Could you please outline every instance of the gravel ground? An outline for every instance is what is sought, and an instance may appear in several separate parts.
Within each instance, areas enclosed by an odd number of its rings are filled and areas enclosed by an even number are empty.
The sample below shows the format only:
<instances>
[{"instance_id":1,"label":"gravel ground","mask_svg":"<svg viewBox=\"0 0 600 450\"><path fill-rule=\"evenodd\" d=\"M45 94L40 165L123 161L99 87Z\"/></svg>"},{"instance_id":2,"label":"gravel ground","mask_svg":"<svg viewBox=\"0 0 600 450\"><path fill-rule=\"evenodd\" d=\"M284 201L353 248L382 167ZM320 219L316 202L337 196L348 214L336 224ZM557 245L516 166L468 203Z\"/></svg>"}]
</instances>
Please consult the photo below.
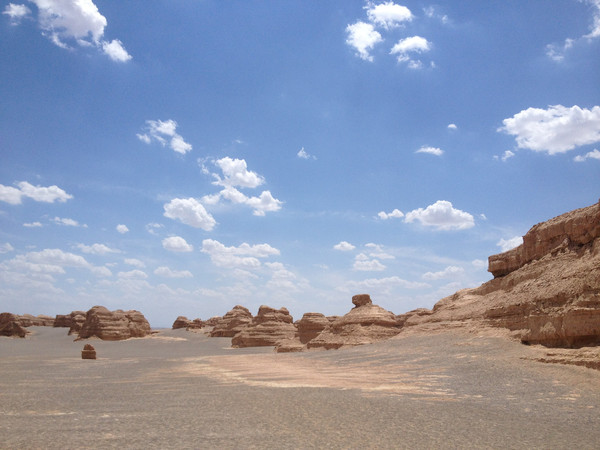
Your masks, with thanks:
<instances>
[{"instance_id":1,"label":"gravel ground","mask_svg":"<svg viewBox=\"0 0 600 450\"><path fill-rule=\"evenodd\" d=\"M579 367L535 362L541 351L499 338L449 333L408 337L356 348L297 354L274 354L271 348L231 349L227 338L208 338L199 333L165 330L153 337L119 342L89 341L97 348L98 360L82 360L80 356L84 342L74 342L64 329L35 327L33 335L25 339L0 338L0 448L237 448L580 448L598 448L600 441L600 371Z\"/></svg>"}]
</instances>

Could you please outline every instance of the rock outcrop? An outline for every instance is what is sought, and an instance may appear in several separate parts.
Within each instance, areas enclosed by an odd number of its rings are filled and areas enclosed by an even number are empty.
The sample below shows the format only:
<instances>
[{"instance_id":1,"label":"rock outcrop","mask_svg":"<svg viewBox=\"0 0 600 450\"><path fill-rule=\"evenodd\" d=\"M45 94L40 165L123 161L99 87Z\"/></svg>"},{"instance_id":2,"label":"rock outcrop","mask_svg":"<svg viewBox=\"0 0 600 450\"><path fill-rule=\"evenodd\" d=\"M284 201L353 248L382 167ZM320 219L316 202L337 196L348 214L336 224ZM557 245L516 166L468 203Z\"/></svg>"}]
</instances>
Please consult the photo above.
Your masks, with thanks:
<instances>
[{"instance_id":1,"label":"rock outcrop","mask_svg":"<svg viewBox=\"0 0 600 450\"><path fill-rule=\"evenodd\" d=\"M24 327L39 326L48 326L52 327L54 323L54 318L49 316L43 315L34 316L30 314L26 314L18 316L20 324Z\"/></svg>"},{"instance_id":2,"label":"rock outcrop","mask_svg":"<svg viewBox=\"0 0 600 450\"><path fill-rule=\"evenodd\" d=\"M186 328L190 325L192 321L186 317L184 316L178 316L176 320L174 322L172 326L173 330L177 329Z\"/></svg>"},{"instance_id":3,"label":"rock outcrop","mask_svg":"<svg viewBox=\"0 0 600 450\"><path fill-rule=\"evenodd\" d=\"M388 339L400 333L402 327L395 314L372 303L369 295L365 294L353 296L352 301L355 306L350 312L334 321L317 336L307 343L307 349L324 348L322 349L334 349L346 346L362 345Z\"/></svg>"},{"instance_id":4,"label":"rock outcrop","mask_svg":"<svg viewBox=\"0 0 600 450\"><path fill-rule=\"evenodd\" d=\"M150 325L141 312L133 310L127 311L118 310L114 311L110 311L106 308L102 306L95 306L86 312L86 319L79 333L79 339L86 339L94 336L104 340L122 340L135 337L143 337L149 335L151 331Z\"/></svg>"},{"instance_id":5,"label":"rock outcrop","mask_svg":"<svg viewBox=\"0 0 600 450\"><path fill-rule=\"evenodd\" d=\"M96 351L94 347L90 344L85 344L84 348L82 351L82 359L96 359Z\"/></svg>"},{"instance_id":6,"label":"rock outcrop","mask_svg":"<svg viewBox=\"0 0 600 450\"><path fill-rule=\"evenodd\" d=\"M247 347L270 346L276 346L279 341L294 338L297 332L296 326L293 323L293 318L286 308L276 309L264 305L259 308L257 315L238 333L232 338L232 347Z\"/></svg>"},{"instance_id":7,"label":"rock outcrop","mask_svg":"<svg viewBox=\"0 0 600 450\"><path fill-rule=\"evenodd\" d=\"M425 330L462 326L467 327L489 326L506 328L511 331L513 336L528 344L540 344L551 347L578 347L590 345L600 345L600 203L576 210L536 225L524 236L522 245L512 250L489 258L489 270L495 278L475 289L465 289L439 301L428 314L413 312L404 315L404 328L416 327Z\"/></svg>"},{"instance_id":8,"label":"rock outcrop","mask_svg":"<svg viewBox=\"0 0 600 450\"><path fill-rule=\"evenodd\" d=\"M322 314L320 313L309 312L304 314L302 318L296 324L298 331L298 336L299 340L302 344L306 344L310 341L315 338L325 329L330 325L330 320Z\"/></svg>"},{"instance_id":9,"label":"rock outcrop","mask_svg":"<svg viewBox=\"0 0 600 450\"><path fill-rule=\"evenodd\" d=\"M250 311L246 308L240 305L236 305L213 325L214 327L210 333L210 337L233 337L245 327L252 322L253 317Z\"/></svg>"},{"instance_id":10,"label":"rock outcrop","mask_svg":"<svg viewBox=\"0 0 600 450\"><path fill-rule=\"evenodd\" d=\"M24 338L29 332L21 323L19 316L8 312L0 313L0 336L19 337Z\"/></svg>"}]
</instances>

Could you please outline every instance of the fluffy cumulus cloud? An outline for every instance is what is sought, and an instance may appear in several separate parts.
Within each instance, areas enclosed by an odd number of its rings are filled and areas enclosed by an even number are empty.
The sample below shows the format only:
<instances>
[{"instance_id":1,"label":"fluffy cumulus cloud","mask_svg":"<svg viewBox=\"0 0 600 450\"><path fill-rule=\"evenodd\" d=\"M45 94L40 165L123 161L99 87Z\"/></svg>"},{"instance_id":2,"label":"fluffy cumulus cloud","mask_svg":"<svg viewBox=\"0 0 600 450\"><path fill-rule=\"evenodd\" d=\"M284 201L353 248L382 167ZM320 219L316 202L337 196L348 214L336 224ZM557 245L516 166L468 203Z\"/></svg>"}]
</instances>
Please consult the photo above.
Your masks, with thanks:
<instances>
[{"instance_id":1,"label":"fluffy cumulus cloud","mask_svg":"<svg viewBox=\"0 0 600 450\"><path fill-rule=\"evenodd\" d=\"M386 220L396 218L400 218L404 217L404 214L398 209L394 209L394 210L388 213L382 211L378 213L378 217L382 220Z\"/></svg>"},{"instance_id":2,"label":"fluffy cumulus cloud","mask_svg":"<svg viewBox=\"0 0 600 450\"><path fill-rule=\"evenodd\" d=\"M81 47L95 47L114 61L125 62L131 59L131 55L129 55L119 40L107 41L103 39L105 29L107 25L107 20L100 12L92 0L29 0L37 6L37 20L42 31L53 43L62 48L71 48L71 45L75 44ZM21 19L33 13L26 5L17 5L10 3L2 13L9 16L14 24Z\"/></svg>"},{"instance_id":3,"label":"fluffy cumulus cloud","mask_svg":"<svg viewBox=\"0 0 600 450\"><path fill-rule=\"evenodd\" d=\"M456 266L447 266L444 270L436 272L428 272L423 274L422 278L426 280L430 280L430 281L448 278L453 278L464 273L464 269L460 267Z\"/></svg>"},{"instance_id":4,"label":"fluffy cumulus cloud","mask_svg":"<svg viewBox=\"0 0 600 450\"><path fill-rule=\"evenodd\" d=\"M600 152L597 148L583 155L579 155L574 158L575 163L576 162L583 162L587 160L588 159L593 159L600 160Z\"/></svg>"},{"instance_id":5,"label":"fluffy cumulus cloud","mask_svg":"<svg viewBox=\"0 0 600 450\"><path fill-rule=\"evenodd\" d=\"M120 250L111 248L103 244L96 243L91 245L79 244L76 247L81 251L88 254L103 255L111 253L120 253Z\"/></svg>"},{"instance_id":6,"label":"fluffy cumulus cloud","mask_svg":"<svg viewBox=\"0 0 600 450\"><path fill-rule=\"evenodd\" d=\"M375 28L372 24L360 21L359 21L351 25L348 25L346 29L347 37L346 42L348 45L356 50L357 56L366 61L373 61L373 58L370 52L374 47L377 44L383 41L381 34L375 30Z\"/></svg>"},{"instance_id":7,"label":"fluffy cumulus cloud","mask_svg":"<svg viewBox=\"0 0 600 450\"><path fill-rule=\"evenodd\" d=\"M356 255L353 266L353 269L359 271L382 271L386 269L386 266L377 259L363 253L359 253L361 254Z\"/></svg>"},{"instance_id":8,"label":"fluffy cumulus cloud","mask_svg":"<svg viewBox=\"0 0 600 450\"><path fill-rule=\"evenodd\" d=\"M176 198L164 205L164 216L171 219L178 220L187 225L209 231L213 229L216 224L216 222L212 215L207 212L205 208L200 202L193 198Z\"/></svg>"},{"instance_id":9,"label":"fluffy cumulus cloud","mask_svg":"<svg viewBox=\"0 0 600 450\"><path fill-rule=\"evenodd\" d=\"M179 236L171 236L163 239L162 244L164 249L174 252L189 252L193 251L193 246L187 243L185 239Z\"/></svg>"},{"instance_id":10,"label":"fluffy cumulus cloud","mask_svg":"<svg viewBox=\"0 0 600 450\"><path fill-rule=\"evenodd\" d=\"M595 106L590 109L582 108L576 105L569 108L561 105L556 105L543 109L531 107L516 114L512 117L503 120L503 126L497 130L515 136L518 147L540 152L546 152L551 155L566 152L580 146L600 142L600 106Z\"/></svg>"},{"instance_id":11,"label":"fluffy cumulus cloud","mask_svg":"<svg viewBox=\"0 0 600 450\"><path fill-rule=\"evenodd\" d=\"M55 185L47 187L39 186L35 186L26 181L22 181L15 184L18 187L7 186L0 184L0 201L15 205L17 204L21 204L24 197L39 202L49 203L60 202L65 202L74 197Z\"/></svg>"},{"instance_id":12,"label":"fluffy cumulus cloud","mask_svg":"<svg viewBox=\"0 0 600 450\"><path fill-rule=\"evenodd\" d=\"M355 249L356 247L348 242L344 241L341 241L341 242L333 246L335 247L332 247L336 250L341 251L351 251Z\"/></svg>"},{"instance_id":13,"label":"fluffy cumulus cloud","mask_svg":"<svg viewBox=\"0 0 600 450\"><path fill-rule=\"evenodd\" d=\"M162 277L171 278L190 278L194 276L190 271L186 270L179 271L173 270L165 266L161 266L154 270L154 274Z\"/></svg>"},{"instance_id":14,"label":"fluffy cumulus cloud","mask_svg":"<svg viewBox=\"0 0 600 450\"><path fill-rule=\"evenodd\" d=\"M280 254L279 250L267 244L263 244L251 245L244 243L237 247L234 246L228 247L218 241L210 239L203 240L201 251L209 255L213 264L218 267L233 269L235 268L250 269L255 269L261 266L260 259Z\"/></svg>"},{"instance_id":15,"label":"fluffy cumulus cloud","mask_svg":"<svg viewBox=\"0 0 600 450\"><path fill-rule=\"evenodd\" d=\"M369 2L366 7L368 19L375 25L381 26L386 29L398 27L404 23L412 20L414 16L407 7L390 2L375 4L373 2Z\"/></svg>"},{"instance_id":16,"label":"fluffy cumulus cloud","mask_svg":"<svg viewBox=\"0 0 600 450\"><path fill-rule=\"evenodd\" d=\"M450 201L440 200L435 203L425 208L419 208L406 213L405 222L410 223L416 221L420 222L423 226L433 227L439 230L461 230L470 228L475 225L473 216L467 212L454 208Z\"/></svg>"},{"instance_id":17,"label":"fluffy cumulus cloud","mask_svg":"<svg viewBox=\"0 0 600 450\"><path fill-rule=\"evenodd\" d=\"M174 151L181 154L185 154L192 150L192 145L186 142L182 136L176 132L178 125L176 121L170 119L165 121L159 120L146 120L145 133L141 134L137 134L138 139L147 144L151 144L153 142L157 142L164 146L168 146Z\"/></svg>"},{"instance_id":18,"label":"fluffy cumulus cloud","mask_svg":"<svg viewBox=\"0 0 600 450\"><path fill-rule=\"evenodd\" d=\"M420 147L415 153L421 153L430 154L435 156L439 156L443 155L444 151L442 149L435 147L425 146Z\"/></svg>"},{"instance_id":19,"label":"fluffy cumulus cloud","mask_svg":"<svg viewBox=\"0 0 600 450\"><path fill-rule=\"evenodd\" d=\"M392 55L396 55L398 62L402 63L406 62L410 68L417 69L422 67L422 63L419 59L414 59L412 55L427 52L431 49L431 43L426 39L420 36L412 36L401 40L393 46L389 53Z\"/></svg>"},{"instance_id":20,"label":"fluffy cumulus cloud","mask_svg":"<svg viewBox=\"0 0 600 450\"><path fill-rule=\"evenodd\" d=\"M589 42L600 37L600 0L582 0L582 2L590 5L592 13L592 23L588 33L576 38L566 38L562 44L553 43L546 46L546 55L551 59L557 62L563 61L569 50L579 43Z\"/></svg>"},{"instance_id":21,"label":"fluffy cumulus cloud","mask_svg":"<svg viewBox=\"0 0 600 450\"><path fill-rule=\"evenodd\" d=\"M523 243L523 238L520 236L516 236L508 239L500 239L500 241L498 241L497 245L502 250L500 251L505 252L517 247Z\"/></svg>"},{"instance_id":22,"label":"fluffy cumulus cloud","mask_svg":"<svg viewBox=\"0 0 600 450\"><path fill-rule=\"evenodd\" d=\"M234 159L229 157L225 157L212 163L221 170L221 174L213 173L202 163L202 169L204 173L212 176L216 180L212 183L223 188L220 192L204 196L201 201L207 205L218 205L222 200L226 200L234 204L246 205L253 209L253 214L257 216L263 216L268 212L273 212L281 209L283 202L275 198L269 190L264 191L258 196L248 196L237 188L242 188L253 189L265 183L265 178L253 171L248 170L246 161L242 159Z\"/></svg>"},{"instance_id":23,"label":"fluffy cumulus cloud","mask_svg":"<svg viewBox=\"0 0 600 450\"><path fill-rule=\"evenodd\" d=\"M120 233L120 234L124 234L128 232L129 232L129 230L127 226L123 224L118 224L116 227L116 231Z\"/></svg>"}]
</instances>

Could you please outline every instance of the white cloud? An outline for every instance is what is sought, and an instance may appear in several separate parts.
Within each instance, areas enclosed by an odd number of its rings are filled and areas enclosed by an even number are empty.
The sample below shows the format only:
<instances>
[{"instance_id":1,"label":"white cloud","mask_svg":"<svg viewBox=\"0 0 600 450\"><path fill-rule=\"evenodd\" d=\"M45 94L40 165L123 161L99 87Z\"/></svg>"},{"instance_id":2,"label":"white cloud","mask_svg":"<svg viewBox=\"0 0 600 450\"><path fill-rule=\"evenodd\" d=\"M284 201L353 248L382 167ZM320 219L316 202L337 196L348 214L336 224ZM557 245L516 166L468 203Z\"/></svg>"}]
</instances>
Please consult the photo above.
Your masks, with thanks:
<instances>
[{"instance_id":1,"label":"white cloud","mask_svg":"<svg viewBox=\"0 0 600 450\"><path fill-rule=\"evenodd\" d=\"M382 259L395 259L395 256L389 254L384 251L383 246L376 244L372 243L368 243L364 246L369 249L369 256L373 258Z\"/></svg>"},{"instance_id":2,"label":"white cloud","mask_svg":"<svg viewBox=\"0 0 600 450\"><path fill-rule=\"evenodd\" d=\"M596 159L600 160L600 151L596 149L593 149L595 150L589 152L584 155L579 155L574 158L574 161L579 162L583 162L588 159Z\"/></svg>"},{"instance_id":3,"label":"white cloud","mask_svg":"<svg viewBox=\"0 0 600 450\"><path fill-rule=\"evenodd\" d=\"M152 234L153 235L158 235L158 230L159 230L164 227L164 225L156 223L148 223L145 227L148 233Z\"/></svg>"},{"instance_id":4,"label":"white cloud","mask_svg":"<svg viewBox=\"0 0 600 450\"><path fill-rule=\"evenodd\" d=\"M508 239L500 239L496 245L500 247L502 252L505 252L517 247L523 243L523 238L520 236L515 236L515 237Z\"/></svg>"},{"instance_id":5,"label":"white cloud","mask_svg":"<svg viewBox=\"0 0 600 450\"><path fill-rule=\"evenodd\" d=\"M315 159L317 159L314 155L310 155L303 147L298 151L297 156L299 158L308 160L309 159L317 160Z\"/></svg>"},{"instance_id":6,"label":"white cloud","mask_svg":"<svg viewBox=\"0 0 600 450\"><path fill-rule=\"evenodd\" d=\"M214 184L226 187L231 187L236 186L248 188L255 188L261 185L265 182L264 178L256 173L248 170L246 161L242 159L233 159L229 157L225 157L214 162L221 169L223 176L223 178L215 174L212 175L218 180Z\"/></svg>"},{"instance_id":7,"label":"white cloud","mask_svg":"<svg viewBox=\"0 0 600 450\"><path fill-rule=\"evenodd\" d=\"M599 37L600 37L600 0L584 0L582 1L589 4L593 7L592 18L592 25L588 33L578 38L566 38L563 44L550 44L546 46L546 55L553 60L557 62L560 62L564 60L566 53L578 43L584 41L589 42Z\"/></svg>"},{"instance_id":8,"label":"white cloud","mask_svg":"<svg viewBox=\"0 0 600 450\"><path fill-rule=\"evenodd\" d=\"M378 43L383 41L381 34L375 30L373 25L360 21L347 27L346 30L347 35L346 43L357 51L357 55L362 59L368 61L373 61L373 58L370 54L370 50Z\"/></svg>"},{"instance_id":9,"label":"white cloud","mask_svg":"<svg viewBox=\"0 0 600 450\"><path fill-rule=\"evenodd\" d=\"M448 24L449 20L448 16L444 14L438 14L434 6L429 6L422 9L428 18L437 19L438 19L444 24Z\"/></svg>"},{"instance_id":10,"label":"white cloud","mask_svg":"<svg viewBox=\"0 0 600 450\"><path fill-rule=\"evenodd\" d=\"M464 273L464 269L460 267L456 266L447 266L444 270L436 272L428 272L422 275L422 278L426 280L437 280L445 278L451 278L455 277Z\"/></svg>"},{"instance_id":11,"label":"white cloud","mask_svg":"<svg viewBox=\"0 0 600 450\"><path fill-rule=\"evenodd\" d=\"M388 213L382 211L378 213L378 217L383 220L385 220L393 218L400 218L404 217L404 214L398 209L394 209L392 212Z\"/></svg>"},{"instance_id":12,"label":"white cloud","mask_svg":"<svg viewBox=\"0 0 600 450\"><path fill-rule=\"evenodd\" d=\"M28 16L32 12L26 5L9 3L5 8L2 14L7 15L10 19L12 24L17 25L20 21L20 20Z\"/></svg>"},{"instance_id":13,"label":"white cloud","mask_svg":"<svg viewBox=\"0 0 600 450\"><path fill-rule=\"evenodd\" d=\"M364 253L359 253L361 254L356 255L355 260L353 265L353 269L359 271L382 271L386 269L386 266L381 263L378 259L372 259Z\"/></svg>"},{"instance_id":14,"label":"white cloud","mask_svg":"<svg viewBox=\"0 0 600 450\"><path fill-rule=\"evenodd\" d=\"M185 239L179 236L173 236L163 239L162 244L165 249L170 251L177 252L189 252L193 251L193 246L187 243Z\"/></svg>"},{"instance_id":15,"label":"white cloud","mask_svg":"<svg viewBox=\"0 0 600 450\"><path fill-rule=\"evenodd\" d=\"M185 224L208 231L212 230L216 224L215 219L206 210L202 204L193 198L183 199L185 198L176 198L164 205L164 215L165 217L178 220Z\"/></svg>"},{"instance_id":16,"label":"white cloud","mask_svg":"<svg viewBox=\"0 0 600 450\"><path fill-rule=\"evenodd\" d=\"M437 156L439 156L443 155L444 151L442 149L434 147L427 146L422 146L418 151L417 149L416 153L422 153L429 154Z\"/></svg>"},{"instance_id":17,"label":"white cloud","mask_svg":"<svg viewBox=\"0 0 600 450\"><path fill-rule=\"evenodd\" d=\"M109 56L112 60L123 62L131 59L120 41L116 40L109 42L102 40L107 22L106 18L101 14L92 0L79 0L75 1L63 0L29 0L35 3L38 9L38 21L44 35L48 37L53 43L62 48L69 49L69 43L75 43L82 47L94 47L99 49ZM15 14L21 16L26 15L31 11L24 11L25 5L10 5L3 12L14 18Z\"/></svg>"},{"instance_id":18,"label":"white cloud","mask_svg":"<svg viewBox=\"0 0 600 450\"><path fill-rule=\"evenodd\" d=\"M25 227L32 228L41 227L43 226L40 222L36 221L37 222L28 223L24 223L23 226Z\"/></svg>"},{"instance_id":19,"label":"white cloud","mask_svg":"<svg viewBox=\"0 0 600 450\"><path fill-rule=\"evenodd\" d=\"M576 105L569 108L561 105L554 105L545 110L531 107L516 114L511 118L503 119L503 126L497 130L515 136L518 147L538 151L544 151L550 154L562 153L573 149L579 146L600 142L600 106L595 106L591 109L581 108Z\"/></svg>"},{"instance_id":20,"label":"white cloud","mask_svg":"<svg viewBox=\"0 0 600 450\"><path fill-rule=\"evenodd\" d=\"M341 241L341 242L333 246L334 249L340 251L351 251L355 249L356 247L353 245L345 241Z\"/></svg>"},{"instance_id":21,"label":"white cloud","mask_svg":"<svg viewBox=\"0 0 600 450\"><path fill-rule=\"evenodd\" d=\"M192 150L192 146L183 139L183 137L176 132L178 124L173 120L170 119L165 121L157 120L146 120L146 134L137 134L138 139L147 144L151 143L154 141L159 143L164 146L168 144L171 149L180 154L185 154Z\"/></svg>"},{"instance_id":22,"label":"white cloud","mask_svg":"<svg viewBox=\"0 0 600 450\"><path fill-rule=\"evenodd\" d=\"M422 65L421 61L411 58L409 55L413 53L421 53L428 52L431 48L431 43L426 39L420 36L413 36L401 40L393 46L390 52L391 55L397 55L397 59L400 63L404 62L408 63L409 67L415 69L420 68Z\"/></svg>"},{"instance_id":23,"label":"white cloud","mask_svg":"<svg viewBox=\"0 0 600 450\"><path fill-rule=\"evenodd\" d=\"M59 225L65 226L80 227L87 228L87 224L81 224L77 221L73 219L69 218L66 218L54 217L51 221Z\"/></svg>"},{"instance_id":24,"label":"white cloud","mask_svg":"<svg viewBox=\"0 0 600 450\"><path fill-rule=\"evenodd\" d=\"M265 258L274 255L280 255L279 250L267 244L250 245L246 243L242 243L239 247L227 247L218 241L210 239L205 239L203 243L201 251L209 255L213 264L218 267L231 268L244 268L249 269L258 268L261 264L258 258Z\"/></svg>"},{"instance_id":25,"label":"white cloud","mask_svg":"<svg viewBox=\"0 0 600 450\"><path fill-rule=\"evenodd\" d=\"M456 124L452 123L447 126L447 128L450 130L457 130L457 128L458 128Z\"/></svg>"},{"instance_id":26,"label":"white cloud","mask_svg":"<svg viewBox=\"0 0 600 450\"><path fill-rule=\"evenodd\" d=\"M107 55L114 61L120 62L124 62L129 61L132 57L125 49L121 41L117 39L115 39L110 42L104 41L102 44L102 48L103 52Z\"/></svg>"},{"instance_id":27,"label":"white cloud","mask_svg":"<svg viewBox=\"0 0 600 450\"><path fill-rule=\"evenodd\" d=\"M124 258L124 263L132 266L140 268L144 268L145 267L145 263L138 259L132 258L126 258L125 260Z\"/></svg>"},{"instance_id":28,"label":"white cloud","mask_svg":"<svg viewBox=\"0 0 600 450\"><path fill-rule=\"evenodd\" d=\"M476 259L471 262L471 263L474 267L479 269L483 269L487 268L488 264L487 262L483 260Z\"/></svg>"},{"instance_id":29,"label":"white cloud","mask_svg":"<svg viewBox=\"0 0 600 450\"><path fill-rule=\"evenodd\" d=\"M473 216L466 212L454 208L450 201L440 200L424 209L420 208L406 213L405 222L411 223L416 220L425 226L432 226L439 230L461 230L470 228L475 225Z\"/></svg>"},{"instance_id":30,"label":"white cloud","mask_svg":"<svg viewBox=\"0 0 600 450\"><path fill-rule=\"evenodd\" d=\"M21 182L17 183L18 189L10 186L5 186L0 184L0 200L13 205L21 204L22 200L22 197L30 198L37 202L54 203L55 201L64 202L74 197L67 193L62 189L55 185L47 187L35 186L25 181Z\"/></svg>"},{"instance_id":31,"label":"white cloud","mask_svg":"<svg viewBox=\"0 0 600 450\"><path fill-rule=\"evenodd\" d=\"M119 224L116 226L116 230L121 234L124 234L128 232L129 232L129 230L127 226L123 224Z\"/></svg>"},{"instance_id":32,"label":"white cloud","mask_svg":"<svg viewBox=\"0 0 600 450\"><path fill-rule=\"evenodd\" d=\"M8 253L14 251L14 247L9 243L3 243L5 244L0 244L0 254L3 254Z\"/></svg>"},{"instance_id":33,"label":"white cloud","mask_svg":"<svg viewBox=\"0 0 600 450\"><path fill-rule=\"evenodd\" d=\"M494 159L503 161L504 162L513 157L514 155L515 157L515 153L510 150L506 150L501 156L496 155L495 154Z\"/></svg>"},{"instance_id":34,"label":"white cloud","mask_svg":"<svg viewBox=\"0 0 600 450\"><path fill-rule=\"evenodd\" d=\"M17 255L16 257L4 264L7 269L36 274L64 274L66 267L87 269L97 276L110 276L112 274L108 268L100 266L94 266L81 256L58 249L45 249L41 251Z\"/></svg>"},{"instance_id":35,"label":"white cloud","mask_svg":"<svg viewBox=\"0 0 600 450\"><path fill-rule=\"evenodd\" d=\"M146 273L138 269L135 269L130 271L124 272L119 272L117 275L119 279L136 280L140 280L145 279L148 277Z\"/></svg>"},{"instance_id":36,"label":"white cloud","mask_svg":"<svg viewBox=\"0 0 600 450\"><path fill-rule=\"evenodd\" d=\"M176 271L171 270L170 268L165 266L161 266L154 270L154 274L160 276L170 278L189 278L193 277L192 273L188 270Z\"/></svg>"},{"instance_id":37,"label":"white cloud","mask_svg":"<svg viewBox=\"0 0 600 450\"><path fill-rule=\"evenodd\" d=\"M376 4L369 2L366 8L368 17L371 22L386 29L398 27L404 23L412 20L413 16L410 10L404 6L396 4L390 1L384 3Z\"/></svg>"},{"instance_id":38,"label":"white cloud","mask_svg":"<svg viewBox=\"0 0 600 450\"><path fill-rule=\"evenodd\" d=\"M351 293L370 291L374 290L388 292L393 288L398 287L408 289L414 289L429 288L430 285L420 282L409 281L402 279L397 276L381 278L373 278L360 281L350 281L337 289L344 292L353 292Z\"/></svg>"},{"instance_id":39,"label":"white cloud","mask_svg":"<svg viewBox=\"0 0 600 450\"><path fill-rule=\"evenodd\" d=\"M116 249L109 248L109 247L103 244L96 243L90 246L79 243L76 247L84 253L90 254L103 255L111 253L120 253L120 250Z\"/></svg>"}]
</instances>

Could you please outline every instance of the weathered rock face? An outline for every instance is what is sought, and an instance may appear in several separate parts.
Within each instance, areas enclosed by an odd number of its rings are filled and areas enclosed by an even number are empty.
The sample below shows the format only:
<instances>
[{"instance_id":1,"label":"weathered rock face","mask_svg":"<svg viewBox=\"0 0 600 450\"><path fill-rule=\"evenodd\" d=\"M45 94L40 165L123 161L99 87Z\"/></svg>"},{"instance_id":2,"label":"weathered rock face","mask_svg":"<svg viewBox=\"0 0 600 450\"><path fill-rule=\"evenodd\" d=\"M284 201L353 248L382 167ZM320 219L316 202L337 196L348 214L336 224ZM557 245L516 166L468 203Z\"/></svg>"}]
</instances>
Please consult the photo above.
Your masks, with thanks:
<instances>
[{"instance_id":1,"label":"weathered rock face","mask_svg":"<svg viewBox=\"0 0 600 450\"><path fill-rule=\"evenodd\" d=\"M228 312L213 325L214 327L210 334L211 337L233 337L249 324L251 323L253 318L251 312L246 308L237 304L233 309Z\"/></svg>"},{"instance_id":2,"label":"weathered rock face","mask_svg":"<svg viewBox=\"0 0 600 450\"><path fill-rule=\"evenodd\" d=\"M320 313L314 313L310 312L304 314L302 318L296 324L298 332L299 341L304 345L316 337L326 328L331 324L327 317Z\"/></svg>"},{"instance_id":3,"label":"weathered rock face","mask_svg":"<svg viewBox=\"0 0 600 450\"><path fill-rule=\"evenodd\" d=\"M150 325L143 315L138 311L133 310L127 311L118 310L114 311L110 311L106 308L101 306L95 306L86 313L86 319L79 333L79 339L83 339L95 336L104 340L122 340L134 337L143 337L149 335L151 331Z\"/></svg>"},{"instance_id":4,"label":"weathered rock face","mask_svg":"<svg viewBox=\"0 0 600 450\"><path fill-rule=\"evenodd\" d=\"M82 351L82 359L96 359L96 351L94 347L90 344L85 344L84 348Z\"/></svg>"},{"instance_id":5,"label":"weathered rock face","mask_svg":"<svg viewBox=\"0 0 600 450\"><path fill-rule=\"evenodd\" d=\"M29 314L26 314L18 316L20 323L23 327L40 326L53 326L54 322L54 318L49 316L43 315L34 316Z\"/></svg>"},{"instance_id":6,"label":"weathered rock face","mask_svg":"<svg viewBox=\"0 0 600 450\"><path fill-rule=\"evenodd\" d=\"M29 333L23 325L21 324L19 316L11 313L6 312L0 314L0 336L10 336L21 337L23 338Z\"/></svg>"},{"instance_id":7,"label":"weathered rock face","mask_svg":"<svg viewBox=\"0 0 600 450\"><path fill-rule=\"evenodd\" d=\"M576 210L535 226L525 235L523 245L508 252L490 257L489 269L496 278L475 289L465 289L441 300L429 314L406 313L404 326L408 328L417 326L424 329L461 326L490 326L507 328L525 343L538 344L554 347L578 347L586 345L600 345L600 203L586 208Z\"/></svg>"},{"instance_id":8,"label":"weathered rock face","mask_svg":"<svg viewBox=\"0 0 600 450\"><path fill-rule=\"evenodd\" d=\"M257 316L252 319L251 323L247 325L237 334L232 338L232 347L238 347L276 346L279 340L294 338L297 332L296 326L293 323L293 318L286 308L276 309L264 305L259 308Z\"/></svg>"},{"instance_id":9,"label":"weathered rock face","mask_svg":"<svg viewBox=\"0 0 600 450\"><path fill-rule=\"evenodd\" d=\"M349 346L366 344L388 339L400 333L401 328L395 314L373 304L369 296L364 293L353 297L352 301L355 306L349 313L337 319L327 327L316 337L307 343L307 348L312 349L317 348L332 349Z\"/></svg>"},{"instance_id":10,"label":"weathered rock face","mask_svg":"<svg viewBox=\"0 0 600 450\"><path fill-rule=\"evenodd\" d=\"M68 335L77 334L81 329L86 320L87 313L83 311L73 311L70 315L70 321L71 323Z\"/></svg>"},{"instance_id":11,"label":"weathered rock face","mask_svg":"<svg viewBox=\"0 0 600 450\"><path fill-rule=\"evenodd\" d=\"M186 328L190 325L191 321L187 317L183 316L178 316L176 320L174 322L172 326L173 330L177 329Z\"/></svg>"},{"instance_id":12,"label":"weathered rock face","mask_svg":"<svg viewBox=\"0 0 600 450\"><path fill-rule=\"evenodd\" d=\"M206 325L204 321L199 318L196 318L189 322L188 326L185 328L188 330L197 330L205 327Z\"/></svg>"}]
</instances>

